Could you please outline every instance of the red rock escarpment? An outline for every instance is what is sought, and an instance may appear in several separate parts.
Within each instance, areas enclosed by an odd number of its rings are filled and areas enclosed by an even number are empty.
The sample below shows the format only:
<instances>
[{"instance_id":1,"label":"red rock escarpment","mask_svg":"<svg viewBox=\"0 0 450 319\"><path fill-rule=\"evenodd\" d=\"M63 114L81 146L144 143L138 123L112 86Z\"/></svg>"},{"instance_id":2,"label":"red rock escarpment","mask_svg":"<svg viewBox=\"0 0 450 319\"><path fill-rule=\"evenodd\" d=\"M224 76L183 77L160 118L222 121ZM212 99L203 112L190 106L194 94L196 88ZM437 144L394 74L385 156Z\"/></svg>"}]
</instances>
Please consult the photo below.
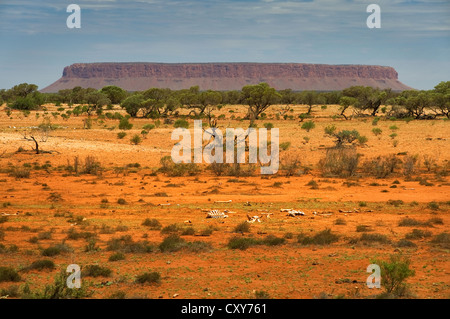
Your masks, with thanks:
<instances>
[{"instance_id":1,"label":"red rock escarpment","mask_svg":"<svg viewBox=\"0 0 450 319\"><path fill-rule=\"evenodd\" d=\"M396 91L406 90L411 88L398 81L398 75L394 68L385 66L357 65L334 65L290 63L80 63L69 66L64 69L62 78L42 90L42 92L56 92L62 89L70 89L77 86L86 87L92 87L98 89L108 85L115 85L129 91L141 91L152 87L169 88L176 90L188 88L198 84L201 90L239 90L245 85L266 82L278 90L289 88L296 91L309 90L327 91L344 89L351 86L358 85L392 89Z\"/></svg>"}]
</instances>

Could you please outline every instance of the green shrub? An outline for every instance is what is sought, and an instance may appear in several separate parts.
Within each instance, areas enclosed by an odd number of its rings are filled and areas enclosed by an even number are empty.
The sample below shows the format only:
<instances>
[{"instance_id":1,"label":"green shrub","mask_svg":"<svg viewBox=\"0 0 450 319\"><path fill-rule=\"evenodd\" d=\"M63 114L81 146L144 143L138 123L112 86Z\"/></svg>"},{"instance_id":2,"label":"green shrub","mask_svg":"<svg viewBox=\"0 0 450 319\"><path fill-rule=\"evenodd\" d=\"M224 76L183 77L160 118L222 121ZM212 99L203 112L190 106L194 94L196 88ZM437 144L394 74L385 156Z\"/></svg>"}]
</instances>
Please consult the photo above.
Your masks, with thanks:
<instances>
[{"instance_id":1,"label":"green shrub","mask_svg":"<svg viewBox=\"0 0 450 319\"><path fill-rule=\"evenodd\" d=\"M285 243L286 239L284 238L277 237L273 235L268 235L268 236L264 238L261 242L263 245L272 246L274 246L281 245Z\"/></svg>"},{"instance_id":2,"label":"green shrub","mask_svg":"<svg viewBox=\"0 0 450 319\"><path fill-rule=\"evenodd\" d=\"M185 247L186 243L184 239L180 238L177 234L172 234L165 238L161 244L159 245L159 249L163 252L173 252L178 251Z\"/></svg>"},{"instance_id":3,"label":"green shrub","mask_svg":"<svg viewBox=\"0 0 450 319\"><path fill-rule=\"evenodd\" d=\"M328 245L332 243L337 242L339 237L335 234L331 233L331 229L326 229L322 231L317 233L313 236L312 237L304 235L303 233L298 235L297 239L300 244L307 245L311 244L318 245Z\"/></svg>"},{"instance_id":4,"label":"green shrub","mask_svg":"<svg viewBox=\"0 0 450 319\"><path fill-rule=\"evenodd\" d=\"M174 126L176 128L183 128L188 129L189 127L189 122L187 120L181 119L179 119L175 121Z\"/></svg>"},{"instance_id":5,"label":"green shrub","mask_svg":"<svg viewBox=\"0 0 450 319\"><path fill-rule=\"evenodd\" d=\"M16 270L10 267L0 267L0 282L17 282L21 280L21 278L19 274L18 274Z\"/></svg>"},{"instance_id":6,"label":"green shrub","mask_svg":"<svg viewBox=\"0 0 450 319\"><path fill-rule=\"evenodd\" d=\"M118 134L117 132L117 137L118 139L122 139L128 134L125 132L120 132Z\"/></svg>"},{"instance_id":7,"label":"green shrub","mask_svg":"<svg viewBox=\"0 0 450 319\"><path fill-rule=\"evenodd\" d=\"M125 255L123 253L119 252L113 254L107 259L112 262L116 261L123 260L125 259Z\"/></svg>"},{"instance_id":8,"label":"green shrub","mask_svg":"<svg viewBox=\"0 0 450 319\"><path fill-rule=\"evenodd\" d=\"M308 132L313 129L315 128L315 123L312 121L307 121L302 124L301 128L307 131Z\"/></svg>"},{"instance_id":9,"label":"green shrub","mask_svg":"<svg viewBox=\"0 0 450 319\"><path fill-rule=\"evenodd\" d=\"M347 224L345 220L346 219L340 218L338 218L336 219L334 224L337 225L345 225Z\"/></svg>"},{"instance_id":10,"label":"green shrub","mask_svg":"<svg viewBox=\"0 0 450 319\"><path fill-rule=\"evenodd\" d=\"M273 128L275 126L273 124L269 122L270 123L264 123L264 127L269 130Z\"/></svg>"},{"instance_id":11,"label":"green shrub","mask_svg":"<svg viewBox=\"0 0 450 319\"><path fill-rule=\"evenodd\" d=\"M399 221L398 226L404 227L415 226L419 226L423 225L422 222L419 221L415 219L407 217L404 217Z\"/></svg>"},{"instance_id":12,"label":"green shrub","mask_svg":"<svg viewBox=\"0 0 450 319\"><path fill-rule=\"evenodd\" d=\"M384 235L376 233L363 233L359 239L360 241L370 243L375 242L383 244L389 243L390 242L386 235Z\"/></svg>"},{"instance_id":13,"label":"green shrub","mask_svg":"<svg viewBox=\"0 0 450 319\"><path fill-rule=\"evenodd\" d=\"M378 128L373 128L372 131L372 133L376 136L380 135L382 133L382 129L381 129L377 127Z\"/></svg>"},{"instance_id":14,"label":"green shrub","mask_svg":"<svg viewBox=\"0 0 450 319\"><path fill-rule=\"evenodd\" d=\"M212 245L209 243L201 241L193 241L195 242L190 242L186 243L185 247L182 247L185 249L190 252L197 253L203 252L207 252L212 250Z\"/></svg>"},{"instance_id":15,"label":"green shrub","mask_svg":"<svg viewBox=\"0 0 450 319\"><path fill-rule=\"evenodd\" d=\"M400 255L391 255L389 261L385 261L375 260L371 262L380 266L381 274L381 284L385 289L387 294L392 294L395 296L403 296L407 292L405 280L410 277L415 275L415 271L410 268L410 260Z\"/></svg>"},{"instance_id":16,"label":"green shrub","mask_svg":"<svg viewBox=\"0 0 450 319\"><path fill-rule=\"evenodd\" d=\"M433 234L429 231L425 231L417 229L413 229L411 232L405 235L405 239L421 239L427 237L429 237Z\"/></svg>"},{"instance_id":17,"label":"green shrub","mask_svg":"<svg viewBox=\"0 0 450 319\"><path fill-rule=\"evenodd\" d=\"M176 233L182 230L181 229L177 224L171 224L161 229L161 234L171 234Z\"/></svg>"},{"instance_id":18,"label":"green shrub","mask_svg":"<svg viewBox=\"0 0 450 319\"><path fill-rule=\"evenodd\" d=\"M142 140L142 138L137 134L136 134L130 139L132 140L130 140L133 145L137 145L141 144Z\"/></svg>"},{"instance_id":19,"label":"green shrub","mask_svg":"<svg viewBox=\"0 0 450 319\"><path fill-rule=\"evenodd\" d=\"M233 232L238 233L246 233L250 232L250 224L248 222L244 221L234 227Z\"/></svg>"},{"instance_id":20,"label":"green shrub","mask_svg":"<svg viewBox=\"0 0 450 319\"><path fill-rule=\"evenodd\" d=\"M255 291L255 299L270 299L270 296L268 292L264 291Z\"/></svg>"},{"instance_id":21,"label":"green shrub","mask_svg":"<svg viewBox=\"0 0 450 319\"><path fill-rule=\"evenodd\" d=\"M71 247L65 244L56 244L55 246L51 246L43 250L42 250L41 254L44 256L49 257L55 256L61 254L61 253L70 252L73 250Z\"/></svg>"},{"instance_id":22,"label":"green shrub","mask_svg":"<svg viewBox=\"0 0 450 319\"><path fill-rule=\"evenodd\" d=\"M251 246L259 244L258 243L258 241L252 238L238 237L232 237L229 241L227 245L228 248L232 249L236 249L245 250Z\"/></svg>"},{"instance_id":23,"label":"green shrub","mask_svg":"<svg viewBox=\"0 0 450 319\"><path fill-rule=\"evenodd\" d=\"M55 269L55 265L53 261L45 259L41 260L34 261L30 266L29 266L25 269L28 270L42 270L47 269L51 270Z\"/></svg>"},{"instance_id":24,"label":"green shrub","mask_svg":"<svg viewBox=\"0 0 450 319\"><path fill-rule=\"evenodd\" d=\"M443 232L443 233L436 235L431 241L431 243L436 244L442 245L445 248L449 248L450 246L450 234Z\"/></svg>"},{"instance_id":25,"label":"green shrub","mask_svg":"<svg viewBox=\"0 0 450 319\"><path fill-rule=\"evenodd\" d=\"M142 224L144 226L149 227L149 229L154 230L160 230L162 227L161 223L156 219L151 219L147 218L147 220L146 218Z\"/></svg>"},{"instance_id":26,"label":"green shrub","mask_svg":"<svg viewBox=\"0 0 450 319\"><path fill-rule=\"evenodd\" d=\"M160 273L156 272L147 272L140 275L138 275L135 281L136 283L143 284L147 283L152 284L159 284L161 281L161 277Z\"/></svg>"},{"instance_id":27,"label":"green shrub","mask_svg":"<svg viewBox=\"0 0 450 319\"><path fill-rule=\"evenodd\" d=\"M108 277L111 275L112 271L111 269L97 265L87 265L82 271L82 276L91 277Z\"/></svg>"},{"instance_id":28,"label":"green shrub","mask_svg":"<svg viewBox=\"0 0 450 319\"><path fill-rule=\"evenodd\" d=\"M127 117L124 117L120 119L119 125L119 129L124 130L128 130L132 129L133 125L134 124L129 123L129 121Z\"/></svg>"}]
</instances>

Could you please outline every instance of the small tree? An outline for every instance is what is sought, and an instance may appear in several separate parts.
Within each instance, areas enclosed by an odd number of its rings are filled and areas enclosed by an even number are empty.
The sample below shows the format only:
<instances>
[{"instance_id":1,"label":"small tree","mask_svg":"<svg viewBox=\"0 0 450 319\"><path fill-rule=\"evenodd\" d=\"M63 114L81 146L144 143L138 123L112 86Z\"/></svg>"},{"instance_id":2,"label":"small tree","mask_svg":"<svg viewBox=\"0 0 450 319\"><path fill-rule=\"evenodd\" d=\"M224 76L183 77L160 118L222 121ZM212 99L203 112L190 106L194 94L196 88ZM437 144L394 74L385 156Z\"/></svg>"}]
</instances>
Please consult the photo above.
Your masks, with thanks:
<instances>
[{"instance_id":1,"label":"small tree","mask_svg":"<svg viewBox=\"0 0 450 319\"><path fill-rule=\"evenodd\" d=\"M254 120L258 119L260 115L279 99L281 96L275 89L271 87L266 83L261 83L257 85L247 85L242 88L242 92L245 103L249 104L248 116L250 120L250 124L253 124Z\"/></svg>"},{"instance_id":2,"label":"small tree","mask_svg":"<svg viewBox=\"0 0 450 319\"><path fill-rule=\"evenodd\" d=\"M373 263L380 266L381 274L381 284L385 289L388 294L393 294L396 296L403 296L406 292L407 287L405 281L408 278L415 275L415 271L412 269L410 269L410 260L400 255L391 255L389 261L384 261L374 260Z\"/></svg>"},{"instance_id":3,"label":"small tree","mask_svg":"<svg viewBox=\"0 0 450 319\"><path fill-rule=\"evenodd\" d=\"M301 128L306 130L308 133L311 129L315 128L315 123L312 121L307 121L305 122L304 122L302 126L301 127Z\"/></svg>"}]
</instances>

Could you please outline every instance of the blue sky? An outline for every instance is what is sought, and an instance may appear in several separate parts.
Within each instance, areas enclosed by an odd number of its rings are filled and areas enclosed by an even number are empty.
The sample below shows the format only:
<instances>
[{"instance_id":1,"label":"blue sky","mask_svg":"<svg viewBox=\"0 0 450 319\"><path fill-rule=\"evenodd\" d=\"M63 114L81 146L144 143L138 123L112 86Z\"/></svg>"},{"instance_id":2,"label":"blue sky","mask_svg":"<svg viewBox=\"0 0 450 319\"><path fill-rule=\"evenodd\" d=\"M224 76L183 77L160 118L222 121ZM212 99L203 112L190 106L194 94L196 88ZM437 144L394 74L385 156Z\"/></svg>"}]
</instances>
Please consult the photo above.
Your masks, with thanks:
<instances>
[{"instance_id":1,"label":"blue sky","mask_svg":"<svg viewBox=\"0 0 450 319\"><path fill-rule=\"evenodd\" d=\"M0 88L8 88L23 82L38 84L41 89L57 80L61 75L64 67L74 63L91 62L279 62L337 64L362 64L392 66L398 71L400 81L416 89L430 89L440 82L450 80L450 0L422 1L392 0L303 0L211 0L207 1L191 0L132 0L128 1L104 0L0 0ZM71 2L81 6L81 29L68 29L66 25L67 14L66 9ZM381 29L369 29L366 24L367 16L366 7L372 3L378 4L381 9Z\"/></svg>"}]
</instances>

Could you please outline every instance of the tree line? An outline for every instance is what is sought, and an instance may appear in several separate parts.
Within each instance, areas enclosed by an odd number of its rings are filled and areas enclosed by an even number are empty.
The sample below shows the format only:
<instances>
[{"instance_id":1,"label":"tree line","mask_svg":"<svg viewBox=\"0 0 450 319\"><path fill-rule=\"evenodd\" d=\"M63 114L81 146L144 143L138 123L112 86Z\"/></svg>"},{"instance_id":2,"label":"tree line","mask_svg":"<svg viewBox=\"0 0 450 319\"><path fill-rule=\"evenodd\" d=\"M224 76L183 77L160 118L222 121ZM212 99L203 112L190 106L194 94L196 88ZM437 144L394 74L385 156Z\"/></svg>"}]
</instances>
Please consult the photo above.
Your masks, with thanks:
<instances>
[{"instance_id":1,"label":"tree line","mask_svg":"<svg viewBox=\"0 0 450 319\"><path fill-rule=\"evenodd\" d=\"M259 119L264 112L272 105L283 105L282 113L286 114L293 105L307 105L307 111L299 115L301 120L310 116L314 108L321 105L340 105L339 115L348 120L349 116L345 113L350 107L356 115L368 113L373 116L377 116L380 112L389 117L423 119L441 116L450 117L450 81L438 83L432 90L407 90L400 92L395 92L390 89L382 89L360 86L353 86L340 91L321 92L315 91L295 91L291 89L277 90L266 83L244 86L241 90L221 91L207 90L202 92L198 86L193 86L188 89L174 90L167 88L151 88L143 91L129 92L117 86L106 86L99 90L92 88L75 87L71 89L61 90L57 93L39 93L37 85L24 83L15 86L8 90L4 89L0 90L0 105L6 102L7 108L22 110L36 110L46 103L53 103L58 106L64 103L70 106L77 104L83 104L81 111L89 115L95 113L100 114L106 106L110 108L114 105L119 105L132 117L157 118L178 115L178 109L183 108L189 110L189 115L196 117L203 117L214 118L213 111L227 105L248 105L248 112L246 118L252 121Z\"/></svg>"}]
</instances>

